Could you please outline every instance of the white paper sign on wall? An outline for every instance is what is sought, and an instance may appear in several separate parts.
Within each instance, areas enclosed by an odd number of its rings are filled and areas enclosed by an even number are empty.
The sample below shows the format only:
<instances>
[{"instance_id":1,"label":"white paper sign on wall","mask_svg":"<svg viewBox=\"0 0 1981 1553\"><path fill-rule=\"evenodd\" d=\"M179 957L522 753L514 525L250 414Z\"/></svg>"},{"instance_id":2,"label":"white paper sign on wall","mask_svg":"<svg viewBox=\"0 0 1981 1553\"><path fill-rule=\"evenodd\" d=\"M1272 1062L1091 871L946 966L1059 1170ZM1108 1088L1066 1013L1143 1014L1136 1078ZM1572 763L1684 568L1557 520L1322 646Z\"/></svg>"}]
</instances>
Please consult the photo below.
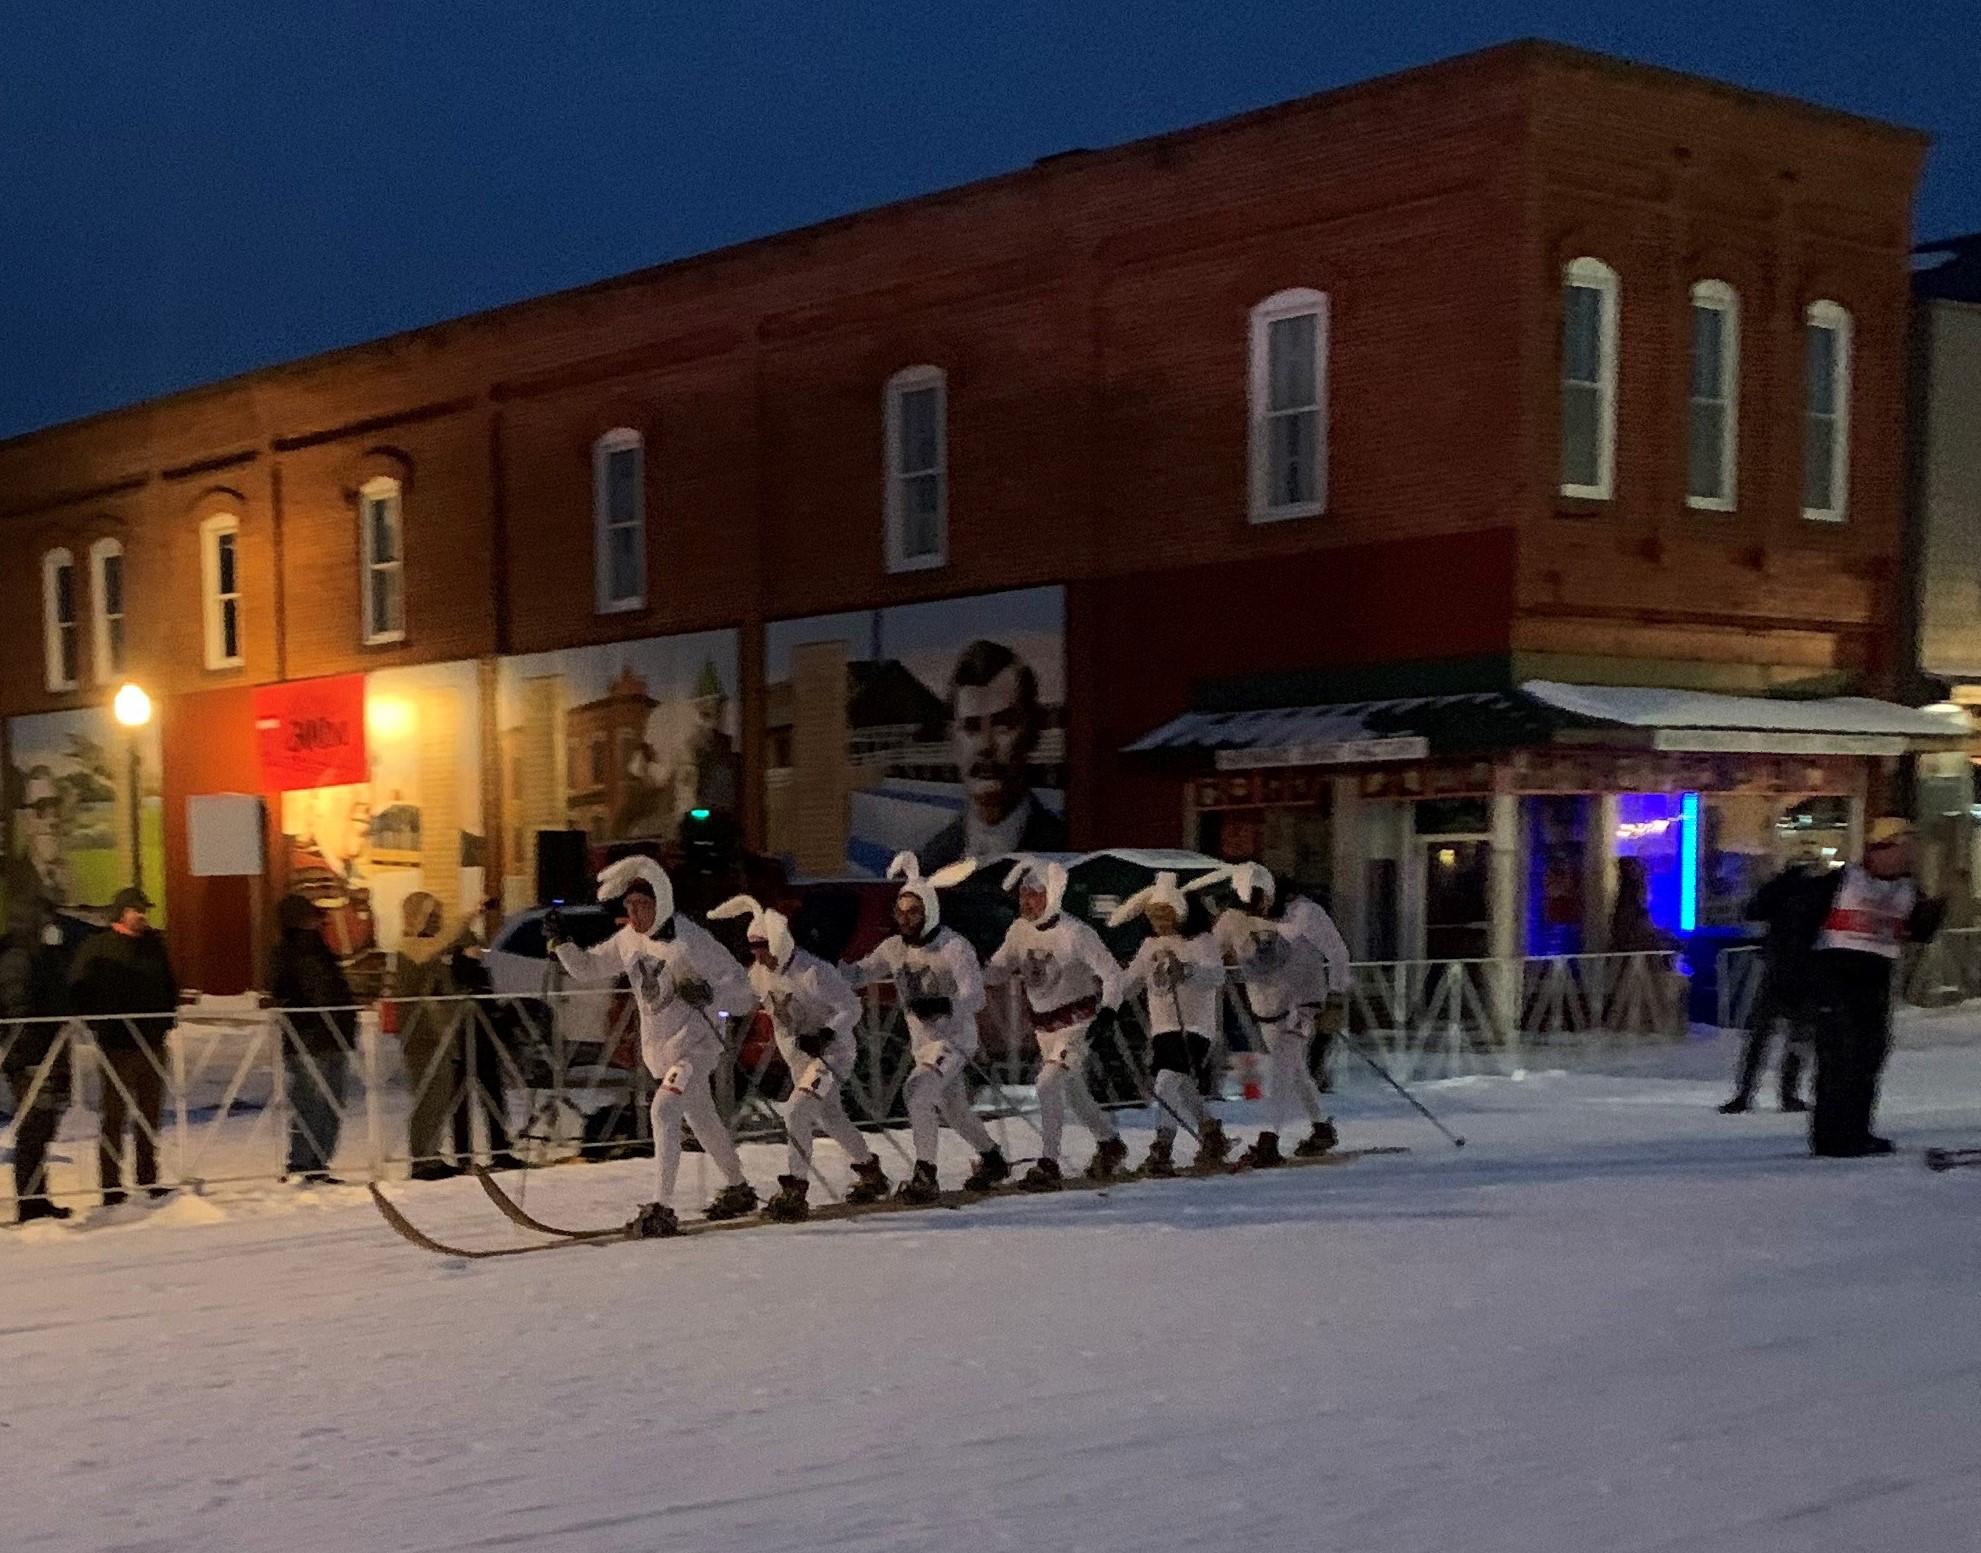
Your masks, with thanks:
<instances>
[{"instance_id":1,"label":"white paper sign on wall","mask_svg":"<svg viewBox=\"0 0 1981 1553\"><path fill-rule=\"evenodd\" d=\"M264 802L259 796L240 794L195 795L187 800L190 873L196 877L258 877L265 871L264 830Z\"/></svg>"}]
</instances>

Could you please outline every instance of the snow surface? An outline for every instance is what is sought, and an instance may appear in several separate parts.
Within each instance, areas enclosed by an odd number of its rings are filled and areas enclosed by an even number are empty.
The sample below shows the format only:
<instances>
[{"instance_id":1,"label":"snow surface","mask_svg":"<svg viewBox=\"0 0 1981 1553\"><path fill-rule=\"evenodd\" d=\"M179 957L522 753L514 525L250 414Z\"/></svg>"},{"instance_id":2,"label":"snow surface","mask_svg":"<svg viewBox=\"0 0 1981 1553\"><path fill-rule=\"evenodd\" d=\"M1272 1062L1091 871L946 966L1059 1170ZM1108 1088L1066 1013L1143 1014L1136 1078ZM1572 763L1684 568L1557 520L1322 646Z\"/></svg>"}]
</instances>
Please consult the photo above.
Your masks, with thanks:
<instances>
[{"instance_id":1,"label":"snow surface","mask_svg":"<svg viewBox=\"0 0 1981 1553\"><path fill-rule=\"evenodd\" d=\"M1849 1163L1804 1158L1797 1117L1718 1117L1731 1050L1697 1040L1607 1070L1451 1081L1421 1091L1471 1142L1458 1152L1371 1082L1338 1105L1349 1143L1410 1144L1415 1153L1339 1167L1169 1183L907 1216L465 1263L438 1259L395 1238L355 1188L190 1197L0 1235L0 1549L18 1550L527 1550L1324 1549L1356 1553L1586 1553L1590 1550L1965 1550L1981 1545L1980 1171L1928 1175L1914 1157ZM1905 1146L1981 1141L1981 1019L1969 1012L1916 1024L1889 1082L1882 1120ZM615 1222L646 1189L647 1170L625 1164L545 1169L526 1178L529 1207L558 1222ZM389 1189L433 1232L489 1245L528 1240L462 1180ZM757 1148L751 1173L767 1185L782 1151Z\"/></svg>"}]
</instances>

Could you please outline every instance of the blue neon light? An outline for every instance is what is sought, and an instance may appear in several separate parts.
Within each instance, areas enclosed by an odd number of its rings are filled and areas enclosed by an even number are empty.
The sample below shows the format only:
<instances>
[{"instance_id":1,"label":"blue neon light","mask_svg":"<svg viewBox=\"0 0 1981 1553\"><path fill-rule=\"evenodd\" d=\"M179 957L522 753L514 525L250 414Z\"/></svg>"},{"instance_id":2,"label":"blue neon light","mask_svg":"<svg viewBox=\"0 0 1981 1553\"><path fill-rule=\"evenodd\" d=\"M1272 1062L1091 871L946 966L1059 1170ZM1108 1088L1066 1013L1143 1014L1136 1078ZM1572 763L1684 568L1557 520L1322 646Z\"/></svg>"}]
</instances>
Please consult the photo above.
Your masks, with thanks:
<instances>
[{"instance_id":1,"label":"blue neon light","mask_svg":"<svg viewBox=\"0 0 1981 1553\"><path fill-rule=\"evenodd\" d=\"M1681 808L1679 925L1682 933L1691 933L1697 929L1697 913L1700 847L1698 831L1699 813L1699 795L1694 791L1682 795Z\"/></svg>"}]
</instances>

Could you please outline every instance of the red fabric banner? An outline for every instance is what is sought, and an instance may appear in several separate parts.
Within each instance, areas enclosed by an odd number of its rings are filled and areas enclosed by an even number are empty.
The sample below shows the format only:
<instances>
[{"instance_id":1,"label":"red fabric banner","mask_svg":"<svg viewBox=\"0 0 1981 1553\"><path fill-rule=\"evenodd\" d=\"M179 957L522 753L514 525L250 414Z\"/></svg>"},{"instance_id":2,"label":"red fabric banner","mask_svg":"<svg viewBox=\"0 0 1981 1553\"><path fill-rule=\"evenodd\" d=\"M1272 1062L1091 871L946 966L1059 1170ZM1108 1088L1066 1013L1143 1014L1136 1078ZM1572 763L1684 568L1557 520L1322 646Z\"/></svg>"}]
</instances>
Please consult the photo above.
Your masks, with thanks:
<instances>
[{"instance_id":1,"label":"red fabric banner","mask_svg":"<svg viewBox=\"0 0 1981 1553\"><path fill-rule=\"evenodd\" d=\"M258 687L253 692L253 718L263 791L269 793L363 783L369 779L365 734L365 676L350 675Z\"/></svg>"}]
</instances>

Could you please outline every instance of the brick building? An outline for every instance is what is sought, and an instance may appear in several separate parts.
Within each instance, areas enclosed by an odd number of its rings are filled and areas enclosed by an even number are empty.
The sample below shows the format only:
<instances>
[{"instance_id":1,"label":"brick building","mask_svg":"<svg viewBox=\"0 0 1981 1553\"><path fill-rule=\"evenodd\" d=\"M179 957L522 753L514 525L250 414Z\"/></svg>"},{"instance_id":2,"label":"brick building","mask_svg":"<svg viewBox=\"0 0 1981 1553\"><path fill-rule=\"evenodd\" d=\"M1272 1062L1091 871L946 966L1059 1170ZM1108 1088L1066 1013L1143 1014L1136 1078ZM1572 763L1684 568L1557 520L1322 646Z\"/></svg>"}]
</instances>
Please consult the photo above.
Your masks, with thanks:
<instances>
[{"instance_id":1,"label":"brick building","mask_svg":"<svg viewBox=\"0 0 1981 1553\"><path fill-rule=\"evenodd\" d=\"M1600 943L1619 850L1645 852L1660 912L1667 883L1702 924L1717 852L1759 868L1797 826L1845 841L1884 760L1943 731L1874 697L1893 688L1910 202L1926 143L1912 131L1551 45L1521 42L1130 146L1051 157L1024 171L138 405L0 444L0 712L8 718L11 856L90 805L30 802L30 760L132 678L158 705L151 792L173 915L219 921L245 910L245 886L188 874L184 799L259 785L255 723L275 724L267 686L453 665L477 687L450 725L472 747L481 796L460 857L516 893L532 826L568 810L565 795L513 790L569 772L560 709L600 698L633 643L654 653L651 784L676 800L741 749L735 803L753 840L785 797L808 848L862 867L900 840L1190 843L1265 859L1333 897L1365 953L1505 953ZM857 726L821 703L900 664L951 710L961 782L934 780L943 742L860 746ZM206 986L245 978L236 934L198 952ZM970 657L970 638L1004 634L1023 651Z\"/></svg>"}]
</instances>

